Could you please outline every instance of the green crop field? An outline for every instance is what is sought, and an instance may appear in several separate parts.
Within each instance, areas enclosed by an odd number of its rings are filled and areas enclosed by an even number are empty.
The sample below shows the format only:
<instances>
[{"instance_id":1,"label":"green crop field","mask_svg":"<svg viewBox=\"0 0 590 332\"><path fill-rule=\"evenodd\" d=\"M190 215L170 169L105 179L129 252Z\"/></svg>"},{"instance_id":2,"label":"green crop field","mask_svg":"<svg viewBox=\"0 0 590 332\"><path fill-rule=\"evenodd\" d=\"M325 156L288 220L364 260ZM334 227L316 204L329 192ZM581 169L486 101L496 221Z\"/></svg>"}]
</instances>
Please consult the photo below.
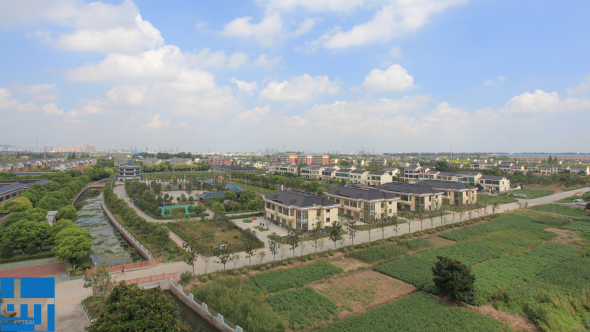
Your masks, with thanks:
<instances>
[{"instance_id":1,"label":"green crop field","mask_svg":"<svg viewBox=\"0 0 590 332\"><path fill-rule=\"evenodd\" d=\"M313 326L316 322L331 319L333 315L337 312L337 305L324 296L318 293L313 289L308 287L298 289L280 292L275 295L268 297L266 300L275 312L288 321L294 331L300 328L307 328Z\"/></svg>"},{"instance_id":2,"label":"green crop field","mask_svg":"<svg viewBox=\"0 0 590 332\"><path fill-rule=\"evenodd\" d=\"M339 274L343 272L343 270L327 262L320 262L290 269L278 270L267 273L255 275L251 279L254 284L260 288L266 288L268 292L272 293L291 288L304 286L305 284L331 276Z\"/></svg>"},{"instance_id":3,"label":"green crop field","mask_svg":"<svg viewBox=\"0 0 590 332\"><path fill-rule=\"evenodd\" d=\"M425 248L429 248L433 246L433 243L429 240L421 238L414 238L416 239L402 240L398 240L398 245L404 246L413 251L419 250Z\"/></svg>"},{"instance_id":4,"label":"green crop field","mask_svg":"<svg viewBox=\"0 0 590 332\"><path fill-rule=\"evenodd\" d=\"M472 226L451 232L441 234L440 237L455 241L460 241L468 239L472 237L486 234L494 232L497 232L512 228L533 229L543 229L548 226L537 225L530 222L532 218L528 216L519 215L514 213L504 214L493 220L485 223Z\"/></svg>"},{"instance_id":5,"label":"green crop field","mask_svg":"<svg viewBox=\"0 0 590 332\"><path fill-rule=\"evenodd\" d=\"M476 274L476 286L477 292L475 304L481 305L487 303L491 298L491 294L495 292L501 286L510 288L521 284L525 281L529 281L543 271L555 269L560 262L574 258L578 250L572 247L554 243L546 243L530 250L480 264L472 269L472 273Z\"/></svg>"},{"instance_id":6,"label":"green crop field","mask_svg":"<svg viewBox=\"0 0 590 332\"><path fill-rule=\"evenodd\" d=\"M370 263L378 261L387 259L391 259L402 255L408 253L408 247L394 244L382 244L384 245L374 246L362 250L358 250L351 253L350 256L357 259L364 261L362 262Z\"/></svg>"},{"instance_id":7,"label":"green crop field","mask_svg":"<svg viewBox=\"0 0 590 332\"><path fill-rule=\"evenodd\" d=\"M590 213L584 210L577 208L567 206L563 206L559 204L545 204L543 205L539 205L531 207L532 210L538 211L555 213L569 216L580 217L590 217Z\"/></svg>"},{"instance_id":8,"label":"green crop field","mask_svg":"<svg viewBox=\"0 0 590 332\"><path fill-rule=\"evenodd\" d=\"M446 305L425 292L417 292L399 300L391 302L331 324L319 330L323 332L358 332L362 331L379 332L401 331L438 332L450 332L477 331L481 332L494 331L507 331L508 327L499 321L472 311Z\"/></svg>"},{"instance_id":9,"label":"green crop field","mask_svg":"<svg viewBox=\"0 0 590 332\"><path fill-rule=\"evenodd\" d=\"M555 234L541 230L512 228L501 232L480 237L473 240L439 248L430 250L377 265L375 269L377 271L412 284L419 289L431 289L433 285L432 278L431 268L436 260L436 256L441 255L456 259L470 266L488 260L498 258L504 255L511 254L542 243L553 238Z\"/></svg>"}]
</instances>

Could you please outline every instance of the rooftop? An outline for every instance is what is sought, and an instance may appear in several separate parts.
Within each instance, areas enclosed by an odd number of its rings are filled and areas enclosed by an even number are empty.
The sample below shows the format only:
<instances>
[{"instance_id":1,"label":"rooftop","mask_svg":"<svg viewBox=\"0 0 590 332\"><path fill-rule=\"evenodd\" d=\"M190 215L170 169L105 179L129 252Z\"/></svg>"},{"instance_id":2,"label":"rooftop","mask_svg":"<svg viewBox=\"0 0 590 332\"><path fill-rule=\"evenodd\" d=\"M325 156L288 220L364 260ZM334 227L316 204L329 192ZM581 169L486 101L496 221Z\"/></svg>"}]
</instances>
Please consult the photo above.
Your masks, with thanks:
<instances>
[{"instance_id":1,"label":"rooftop","mask_svg":"<svg viewBox=\"0 0 590 332\"><path fill-rule=\"evenodd\" d=\"M353 199L371 200L392 199L396 199L388 194L382 191L374 189L364 189L352 187L339 187L327 191L326 193L329 195L333 195L347 197Z\"/></svg>"},{"instance_id":2,"label":"rooftop","mask_svg":"<svg viewBox=\"0 0 590 332\"><path fill-rule=\"evenodd\" d=\"M442 192L439 190L431 187L425 186L419 186L415 184L398 183L394 182L390 182L385 184L374 187L377 189L386 191L406 194L423 195L441 194Z\"/></svg>"},{"instance_id":3,"label":"rooftop","mask_svg":"<svg viewBox=\"0 0 590 332\"><path fill-rule=\"evenodd\" d=\"M289 206L304 207L327 206L336 205L337 203L327 198L316 195L306 193L289 189L290 190L280 191L266 195L265 198L266 200L278 203L284 205Z\"/></svg>"}]
</instances>

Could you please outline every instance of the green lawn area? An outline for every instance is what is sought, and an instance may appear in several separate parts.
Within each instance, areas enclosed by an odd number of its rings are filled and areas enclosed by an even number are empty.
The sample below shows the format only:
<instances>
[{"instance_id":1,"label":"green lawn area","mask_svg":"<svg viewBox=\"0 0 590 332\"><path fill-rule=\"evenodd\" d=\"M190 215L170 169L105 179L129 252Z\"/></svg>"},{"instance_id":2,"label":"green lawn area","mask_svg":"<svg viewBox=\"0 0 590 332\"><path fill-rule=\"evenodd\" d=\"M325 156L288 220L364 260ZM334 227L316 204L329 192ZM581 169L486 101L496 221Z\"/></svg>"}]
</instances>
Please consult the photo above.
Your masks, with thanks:
<instances>
[{"instance_id":1,"label":"green lawn area","mask_svg":"<svg viewBox=\"0 0 590 332\"><path fill-rule=\"evenodd\" d=\"M83 301L84 304L90 315L91 319L95 319L99 318L101 305L105 302L105 298L99 297L93 297L91 296L84 300Z\"/></svg>"},{"instance_id":2,"label":"green lawn area","mask_svg":"<svg viewBox=\"0 0 590 332\"><path fill-rule=\"evenodd\" d=\"M519 194L526 195L526 197L517 197L519 198L534 199L547 196L554 194L554 191L550 190L540 190L522 189L518 189L520 190L515 190L509 193L504 193L499 195L504 196L510 197L514 194Z\"/></svg>"},{"instance_id":3,"label":"green lawn area","mask_svg":"<svg viewBox=\"0 0 590 332\"><path fill-rule=\"evenodd\" d=\"M513 203L518 202L516 199L507 197L489 196L491 195L478 194L477 202L480 203L484 203L484 200L488 205L492 205L496 203L500 205L503 204Z\"/></svg>"},{"instance_id":4,"label":"green lawn area","mask_svg":"<svg viewBox=\"0 0 590 332\"><path fill-rule=\"evenodd\" d=\"M257 186L255 186L251 184L246 184L246 186L243 182L229 181L223 181L226 183L230 183L241 187L245 189L248 189L254 191L258 193L269 194L275 192L275 190L268 189L266 188L262 188L262 191L259 185Z\"/></svg>"}]
</instances>

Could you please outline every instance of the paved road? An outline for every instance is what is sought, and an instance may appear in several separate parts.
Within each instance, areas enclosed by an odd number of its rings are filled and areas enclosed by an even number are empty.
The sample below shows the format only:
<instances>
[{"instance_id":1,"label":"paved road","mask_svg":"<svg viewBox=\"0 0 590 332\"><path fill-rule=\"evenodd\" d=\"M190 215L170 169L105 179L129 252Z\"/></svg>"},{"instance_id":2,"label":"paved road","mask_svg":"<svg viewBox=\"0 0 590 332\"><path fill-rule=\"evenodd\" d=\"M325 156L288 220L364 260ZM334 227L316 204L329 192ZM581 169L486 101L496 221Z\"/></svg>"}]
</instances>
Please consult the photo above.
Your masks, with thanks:
<instances>
[{"instance_id":1,"label":"paved road","mask_svg":"<svg viewBox=\"0 0 590 332\"><path fill-rule=\"evenodd\" d=\"M81 323L80 314L81 308L80 301L92 292L88 289L83 289L83 280L76 280L56 284L56 297L57 308L56 312L58 324L70 324L67 326L77 326L72 321ZM193 267L183 262L173 262L134 271L127 271L126 276L119 273L111 274L118 280L125 280L164 273L193 271ZM241 228L255 230L258 237L267 244L268 240L267 235L274 232L280 235L285 235L286 231L280 227L270 223L269 231L261 232L253 228L261 222L267 222L262 218L258 218L251 223L243 223L241 219L233 221ZM400 235L441 225L441 217L436 217L431 225L431 219L425 219L421 225L420 221L413 221L402 225L398 230L397 234ZM359 232L354 240L355 244L369 241L369 235L371 240L396 236L396 231L391 227L387 227L383 235L380 229L375 229L370 232L366 231ZM526 203L531 206L550 203L573 195L577 192L588 192L590 188L584 188L576 191L558 193L553 195L531 200L520 200L521 203ZM196 274L209 273L223 269L223 265L214 261L215 257L210 258L207 264L201 256L195 263L194 269ZM296 256L313 253L315 249L308 241L294 251ZM518 203L499 205L497 213L519 209ZM293 252L284 245L276 256L277 259L285 258L293 256ZM240 267L250 265L245 253L239 252L240 258L235 267ZM257 251L262 251L266 254L262 262L269 262L273 260L273 256L268 249L268 244L265 248ZM333 242L326 238L322 247L316 251L326 250L335 246ZM166 222L168 221L153 219L136 208L139 215L152 222ZM123 198L127 197L122 188L115 188L115 192ZM453 222L452 215L446 215L443 219L444 224ZM350 245L353 241L346 235L344 245ZM260 260L256 255L252 260L252 264L259 264ZM64 328L60 331L81 331L81 329L72 329ZM226 268L234 268L233 263L227 263ZM454 222L459 222L459 217L455 216ZM488 207L488 214L492 213L491 207ZM472 218L478 217L477 213L473 213ZM468 219L467 213L462 220ZM59 323L61 319L64 323Z\"/></svg>"}]
</instances>

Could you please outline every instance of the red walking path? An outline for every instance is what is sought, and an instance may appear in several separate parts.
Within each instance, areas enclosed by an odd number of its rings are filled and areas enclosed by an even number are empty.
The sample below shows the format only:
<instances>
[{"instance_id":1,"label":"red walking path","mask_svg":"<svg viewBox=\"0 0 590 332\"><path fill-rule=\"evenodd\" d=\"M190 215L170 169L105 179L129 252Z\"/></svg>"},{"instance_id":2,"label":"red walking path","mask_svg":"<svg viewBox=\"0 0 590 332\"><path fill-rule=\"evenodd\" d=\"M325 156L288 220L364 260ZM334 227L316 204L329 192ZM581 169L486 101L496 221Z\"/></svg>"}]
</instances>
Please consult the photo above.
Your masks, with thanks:
<instances>
[{"instance_id":1,"label":"red walking path","mask_svg":"<svg viewBox=\"0 0 590 332\"><path fill-rule=\"evenodd\" d=\"M64 262L56 262L54 263L44 264L27 267L4 270L0 271L0 277L41 277L60 274L67 273L67 270Z\"/></svg>"}]
</instances>

